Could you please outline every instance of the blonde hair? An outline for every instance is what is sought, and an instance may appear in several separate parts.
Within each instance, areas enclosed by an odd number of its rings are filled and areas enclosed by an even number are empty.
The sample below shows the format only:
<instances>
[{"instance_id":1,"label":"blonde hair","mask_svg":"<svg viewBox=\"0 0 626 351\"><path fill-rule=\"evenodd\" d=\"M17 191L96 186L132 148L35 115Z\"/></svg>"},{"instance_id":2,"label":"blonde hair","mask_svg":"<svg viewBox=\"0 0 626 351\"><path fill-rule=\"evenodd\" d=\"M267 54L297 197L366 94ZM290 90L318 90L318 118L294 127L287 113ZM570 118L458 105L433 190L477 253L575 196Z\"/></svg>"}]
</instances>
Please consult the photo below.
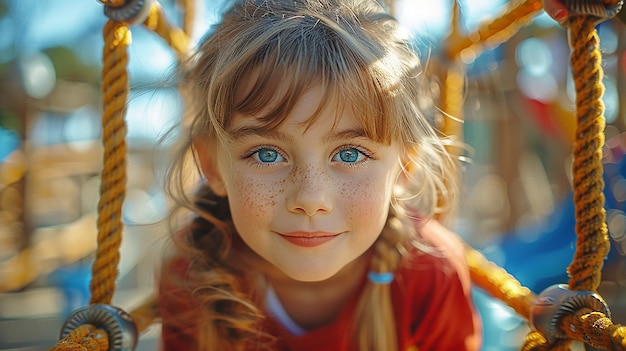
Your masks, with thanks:
<instances>
[{"instance_id":1,"label":"blonde hair","mask_svg":"<svg viewBox=\"0 0 626 351\"><path fill-rule=\"evenodd\" d=\"M228 204L205 188L190 197L186 184L190 184L188 161L194 159L193 142L199 139L212 143L228 143L230 119L234 112L256 115L266 128L277 128L304 92L315 84L321 84L326 94L316 113L309 119L309 125L320 119L322 107L335 104L339 112L344 104L353 107L369 138L384 143L400 141L408 155L403 165L403 187L398 187L387 222L374 247L370 271L382 273L395 271L401 261L403 249L415 240L415 225L409 222L410 213L424 218L436 214L443 219L454 209L457 190L457 164L446 151L444 144L421 112L420 101L430 99L417 55L401 35L396 20L373 0L237 0L188 60L181 65L181 87L185 101L185 129L178 152L169 171L169 191L181 204L199 215L186 237L178 241L182 250L190 255L192 264L185 282L194 295L204 306L198 323L200 350L243 350L250 346L271 348L272 338L258 330L263 317L259 307L262 293L255 290L255 274L242 268L242 261L254 259L254 254L239 241L226 208ZM358 305L353 324L354 343L362 350L390 351L398 349L389 284L368 283ZM237 93L243 76L254 77L252 86L241 99Z\"/></svg>"}]
</instances>

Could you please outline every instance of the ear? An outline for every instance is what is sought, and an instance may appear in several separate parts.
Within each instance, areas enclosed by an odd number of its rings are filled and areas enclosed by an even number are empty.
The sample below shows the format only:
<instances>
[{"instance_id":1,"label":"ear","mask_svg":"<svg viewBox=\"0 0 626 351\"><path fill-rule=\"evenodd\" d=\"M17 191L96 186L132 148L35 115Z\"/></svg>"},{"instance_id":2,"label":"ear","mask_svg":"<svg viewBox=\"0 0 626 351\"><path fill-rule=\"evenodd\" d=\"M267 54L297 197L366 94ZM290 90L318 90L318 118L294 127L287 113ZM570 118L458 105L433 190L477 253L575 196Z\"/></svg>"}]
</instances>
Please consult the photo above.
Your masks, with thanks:
<instances>
[{"instance_id":1,"label":"ear","mask_svg":"<svg viewBox=\"0 0 626 351\"><path fill-rule=\"evenodd\" d=\"M193 142L193 147L197 162L199 163L201 170L206 180L208 185L215 195L222 197L226 197L227 193L226 188L221 175L220 175L216 157L216 147L204 141L199 141L197 140Z\"/></svg>"}]
</instances>

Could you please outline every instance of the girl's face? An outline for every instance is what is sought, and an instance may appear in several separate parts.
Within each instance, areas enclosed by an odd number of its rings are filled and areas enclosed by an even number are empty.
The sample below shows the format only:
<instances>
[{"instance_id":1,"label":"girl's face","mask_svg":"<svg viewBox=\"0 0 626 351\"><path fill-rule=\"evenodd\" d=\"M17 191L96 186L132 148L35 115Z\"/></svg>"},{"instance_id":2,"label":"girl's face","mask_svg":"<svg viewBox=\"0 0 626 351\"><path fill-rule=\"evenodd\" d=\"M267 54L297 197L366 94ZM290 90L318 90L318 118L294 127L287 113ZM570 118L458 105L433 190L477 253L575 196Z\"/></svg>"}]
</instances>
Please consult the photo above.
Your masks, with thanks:
<instances>
[{"instance_id":1,"label":"girl's face","mask_svg":"<svg viewBox=\"0 0 626 351\"><path fill-rule=\"evenodd\" d=\"M228 197L234 224L243 241L255 252L291 278L300 281L321 281L331 277L370 248L380 234L387 218L393 188L400 173L401 148L399 144L384 145L367 138L349 106L340 114L337 126L333 128L337 111L324 111L318 120L307 130L304 123L316 110L324 92L319 84L305 93L280 127L272 131L261 128L254 117L237 114L233 117L230 132L235 138L229 149L219 148L216 155L200 155L204 170L210 186Z\"/></svg>"}]
</instances>

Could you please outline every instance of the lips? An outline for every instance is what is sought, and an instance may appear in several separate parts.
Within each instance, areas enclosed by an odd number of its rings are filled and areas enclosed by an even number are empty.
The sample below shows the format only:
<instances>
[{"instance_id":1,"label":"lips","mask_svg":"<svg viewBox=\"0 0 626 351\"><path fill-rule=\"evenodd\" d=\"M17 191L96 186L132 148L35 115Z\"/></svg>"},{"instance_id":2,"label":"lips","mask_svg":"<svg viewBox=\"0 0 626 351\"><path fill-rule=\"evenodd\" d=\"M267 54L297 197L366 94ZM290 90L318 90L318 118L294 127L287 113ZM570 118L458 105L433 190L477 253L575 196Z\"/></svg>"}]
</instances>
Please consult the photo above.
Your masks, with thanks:
<instances>
[{"instance_id":1,"label":"lips","mask_svg":"<svg viewBox=\"0 0 626 351\"><path fill-rule=\"evenodd\" d=\"M321 232L289 232L291 233L279 234L282 238L291 243L297 246L304 247L314 247L319 246L334 239L338 237L341 233L337 234L333 233Z\"/></svg>"}]
</instances>

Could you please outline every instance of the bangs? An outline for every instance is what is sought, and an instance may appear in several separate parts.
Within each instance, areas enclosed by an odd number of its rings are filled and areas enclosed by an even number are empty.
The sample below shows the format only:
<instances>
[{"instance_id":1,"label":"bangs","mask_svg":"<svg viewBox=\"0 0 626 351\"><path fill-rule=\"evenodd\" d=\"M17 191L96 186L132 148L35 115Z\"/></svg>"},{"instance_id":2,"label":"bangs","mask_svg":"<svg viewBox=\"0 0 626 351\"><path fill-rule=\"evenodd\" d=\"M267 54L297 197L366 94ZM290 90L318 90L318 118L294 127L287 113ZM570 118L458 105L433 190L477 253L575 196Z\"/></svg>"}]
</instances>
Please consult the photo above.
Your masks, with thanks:
<instances>
[{"instance_id":1,"label":"bangs","mask_svg":"<svg viewBox=\"0 0 626 351\"><path fill-rule=\"evenodd\" d=\"M309 14L282 20L282 26L270 36L251 58L245 69L235 84L237 92L234 97L233 111L258 120L263 128L274 129L280 126L302 96L309 89L319 84L325 93L315 112L304 121L307 129L319 118L327 113L333 113L335 120L335 127L344 109L350 107L370 139L387 144L399 136L398 118L389 118L393 110L394 97L393 84L386 83L391 75L388 69L380 69L386 55L382 48L366 47L355 39L353 35L338 27L336 23Z\"/></svg>"}]
</instances>

